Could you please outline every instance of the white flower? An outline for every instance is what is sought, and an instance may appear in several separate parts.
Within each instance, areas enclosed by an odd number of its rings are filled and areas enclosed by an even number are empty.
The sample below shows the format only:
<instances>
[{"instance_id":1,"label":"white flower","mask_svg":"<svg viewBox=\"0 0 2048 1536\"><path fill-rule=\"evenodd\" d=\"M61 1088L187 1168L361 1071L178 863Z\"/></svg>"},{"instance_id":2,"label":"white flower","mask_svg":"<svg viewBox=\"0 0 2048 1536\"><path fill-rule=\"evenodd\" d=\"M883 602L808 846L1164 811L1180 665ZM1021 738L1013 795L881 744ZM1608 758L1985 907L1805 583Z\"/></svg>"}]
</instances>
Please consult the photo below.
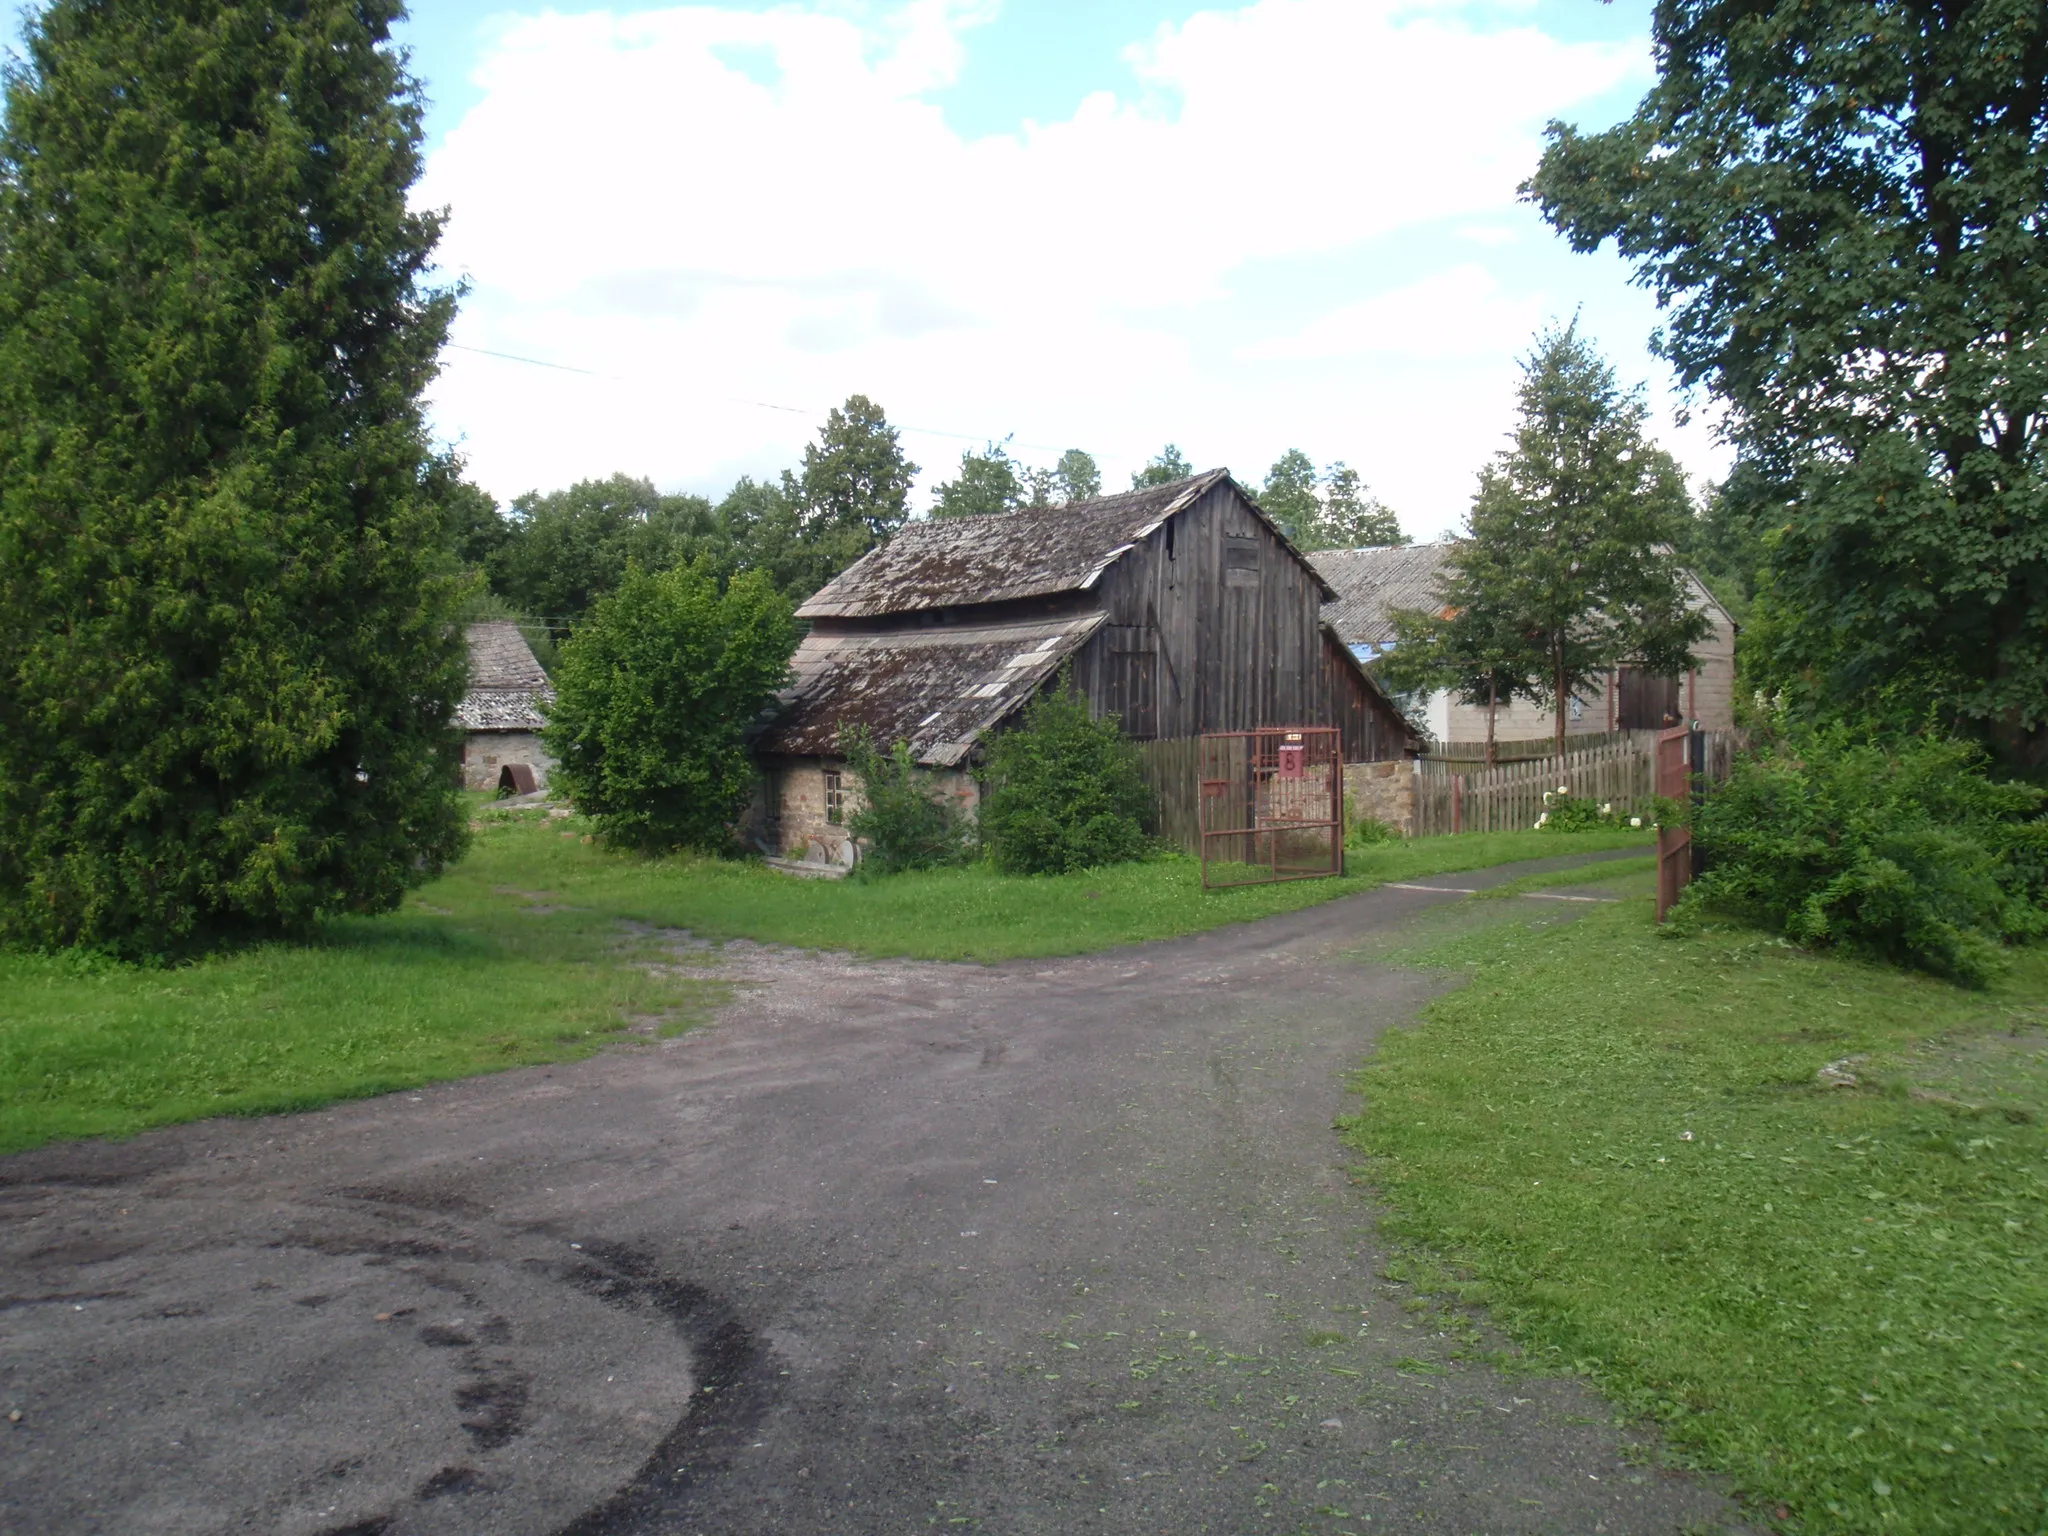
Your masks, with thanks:
<instances>
[{"instance_id":1,"label":"white flower","mask_svg":"<svg viewBox=\"0 0 2048 1536\"><path fill-rule=\"evenodd\" d=\"M1542 795L1543 802L1546 806L1550 803L1553 797L1551 792L1545 791Z\"/></svg>"},{"instance_id":2,"label":"white flower","mask_svg":"<svg viewBox=\"0 0 2048 1536\"><path fill-rule=\"evenodd\" d=\"M1556 793L1560 796L1568 796L1569 792L1569 785L1559 785Z\"/></svg>"},{"instance_id":3,"label":"white flower","mask_svg":"<svg viewBox=\"0 0 2048 1536\"><path fill-rule=\"evenodd\" d=\"M1534 827L1539 829L1547 823L1548 819L1548 813L1546 812L1539 816L1538 820L1534 823Z\"/></svg>"},{"instance_id":4,"label":"white flower","mask_svg":"<svg viewBox=\"0 0 2048 1536\"><path fill-rule=\"evenodd\" d=\"M1694 1132L1687 1130L1680 1134L1680 1140L1689 1142L1695 1139Z\"/></svg>"},{"instance_id":5,"label":"white flower","mask_svg":"<svg viewBox=\"0 0 2048 1536\"><path fill-rule=\"evenodd\" d=\"M1611 802L1601 805L1599 814L1603 816L1611 815L1612 811L1612 807Z\"/></svg>"},{"instance_id":6,"label":"white flower","mask_svg":"<svg viewBox=\"0 0 2048 1536\"><path fill-rule=\"evenodd\" d=\"M1630 818L1630 826L1633 828L1641 828L1643 824L1641 816L1635 816Z\"/></svg>"}]
</instances>

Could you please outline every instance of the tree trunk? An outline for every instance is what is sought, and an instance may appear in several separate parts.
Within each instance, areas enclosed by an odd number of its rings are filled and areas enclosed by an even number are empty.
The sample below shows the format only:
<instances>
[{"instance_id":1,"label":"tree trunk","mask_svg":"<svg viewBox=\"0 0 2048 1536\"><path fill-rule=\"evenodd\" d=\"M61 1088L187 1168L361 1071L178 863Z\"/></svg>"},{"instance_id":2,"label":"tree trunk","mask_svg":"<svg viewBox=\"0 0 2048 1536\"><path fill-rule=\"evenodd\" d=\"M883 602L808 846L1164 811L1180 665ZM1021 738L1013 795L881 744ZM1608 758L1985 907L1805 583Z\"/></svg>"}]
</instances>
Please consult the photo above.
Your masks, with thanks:
<instances>
[{"instance_id":1,"label":"tree trunk","mask_svg":"<svg viewBox=\"0 0 2048 1536\"><path fill-rule=\"evenodd\" d=\"M1498 680L1490 677L1485 760L1489 767L1496 766L1497 762L1496 735L1496 715L1498 700Z\"/></svg>"}]
</instances>

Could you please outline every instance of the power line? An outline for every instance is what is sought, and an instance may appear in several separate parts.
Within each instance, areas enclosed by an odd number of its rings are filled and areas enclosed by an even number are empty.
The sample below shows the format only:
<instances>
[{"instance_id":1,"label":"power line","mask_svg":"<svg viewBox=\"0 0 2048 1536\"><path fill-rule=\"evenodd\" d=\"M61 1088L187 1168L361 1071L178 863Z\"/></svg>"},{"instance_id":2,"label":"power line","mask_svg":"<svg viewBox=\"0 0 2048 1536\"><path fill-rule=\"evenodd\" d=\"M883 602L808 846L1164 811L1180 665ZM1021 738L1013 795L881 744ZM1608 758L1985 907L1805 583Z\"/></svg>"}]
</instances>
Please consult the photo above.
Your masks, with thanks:
<instances>
[{"instance_id":1,"label":"power line","mask_svg":"<svg viewBox=\"0 0 2048 1536\"><path fill-rule=\"evenodd\" d=\"M630 384L646 382L623 376L516 354L449 342L447 349L588 377ZM1014 437L961 433L896 422L897 431L973 443L1010 443ZM802 416L813 421L822 420L827 412L734 396L720 395L709 397L729 403ZM1021 442L1015 446L1051 453L1062 453L1065 449L1049 444Z\"/></svg>"}]
</instances>

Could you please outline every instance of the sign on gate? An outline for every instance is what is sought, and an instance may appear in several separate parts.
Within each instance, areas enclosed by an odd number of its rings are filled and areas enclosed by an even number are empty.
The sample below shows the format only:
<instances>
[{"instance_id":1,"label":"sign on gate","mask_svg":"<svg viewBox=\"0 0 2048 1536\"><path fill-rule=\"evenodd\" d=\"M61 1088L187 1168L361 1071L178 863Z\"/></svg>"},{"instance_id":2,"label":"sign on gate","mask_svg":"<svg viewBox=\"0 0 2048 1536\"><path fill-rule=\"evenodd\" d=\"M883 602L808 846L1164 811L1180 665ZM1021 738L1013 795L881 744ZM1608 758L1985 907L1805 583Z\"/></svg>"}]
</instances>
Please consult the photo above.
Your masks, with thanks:
<instances>
[{"instance_id":1,"label":"sign on gate","mask_svg":"<svg viewBox=\"0 0 2048 1536\"><path fill-rule=\"evenodd\" d=\"M1302 726L1204 734L1199 745L1202 876L1205 889L1342 874L1342 735L1337 727Z\"/></svg>"}]
</instances>

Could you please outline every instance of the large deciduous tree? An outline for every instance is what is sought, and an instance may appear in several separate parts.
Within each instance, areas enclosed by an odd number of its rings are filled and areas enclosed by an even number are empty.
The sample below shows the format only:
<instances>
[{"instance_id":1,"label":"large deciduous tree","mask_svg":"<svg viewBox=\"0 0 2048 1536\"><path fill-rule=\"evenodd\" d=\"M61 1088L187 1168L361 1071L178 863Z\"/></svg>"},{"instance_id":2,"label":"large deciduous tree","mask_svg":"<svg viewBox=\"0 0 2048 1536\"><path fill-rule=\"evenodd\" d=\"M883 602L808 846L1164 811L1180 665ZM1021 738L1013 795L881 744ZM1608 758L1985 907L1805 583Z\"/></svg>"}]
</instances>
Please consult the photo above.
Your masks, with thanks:
<instances>
[{"instance_id":1,"label":"large deciduous tree","mask_svg":"<svg viewBox=\"0 0 2048 1536\"><path fill-rule=\"evenodd\" d=\"M1647 411L1639 392L1624 392L1596 351L1570 327L1545 333L1525 361L1513 444L1482 470L1462 551L1484 578L1466 606L1486 600L1471 622L1499 642L1516 635L1541 655L1541 693L1554 710L1554 749L1563 756L1568 706L1614 666L1632 662L1657 675L1675 675L1697 664L1690 648L1711 633L1710 621L1689 606L1683 570L1670 550L1690 511L1684 479L1675 461L1643 434Z\"/></svg>"},{"instance_id":2,"label":"large deciduous tree","mask_svg":"<svg viewBox=\"0 0 2048 1536\"><path fill-rule=\"evenodd\" d=\"M1774 682L1805 682L1822 704L1859 709L1903 688L2021 764L2048 763L2048 260L2048 12L2035 0L1658 0L1653 19L1659 79L1630 119L1592 136L1557 123L1529 193L1582 251L1613 239L1672 317L1658 343L1686 384L1706 386L1728 406L1727 429L1748 461L1791 492L1771 550L1760 605L1777 636Z\"/></svg>"},{"instance_id":3,"label":"large deciduous tree","mask_svg":"<svg viewBox=\"0 0 2048 1536\"><path fill-rule=\"evenodd\" d=\"M163 955L240 937L301 933L322 913L384 911L461 849L464 824L454 790L459 741L450 724L466 666L453 614L460 592L419 409L456 301L424 280L442 219L406 201L420 168L420 97L390 36L397 0L53 0L28 22L25 60L9 74L0 151L0 933L12 941Z\"/></svg>"},{"instance_id":4,"label":"large deciduous tree","mask_svg":"<svg viewBox=\"0 0 2048 1536\"><path fill-rule=\"evenodd\" d=\"M1194 472L1190 463L1175 444L1170 443L1132 475L1132 489L1143 489L1167 484L1191 476Z\"/></svg>"},{"instance_id":5,"label":"large deciduous tree","mask_svg":"<svg viewBox=\"0 0 2048 1536\"><path fill-rule=\"evenodd\" d=\"M1393 612L1395 642L1375 663L1375 675L1396 694L1414 696L1446 690L1463 701L1487 709L1486 762L1497 762L1497 710L1517 697L1545 703L1553 686L1549 652L1526 610L1516 550L1497 541L1471 538L1458 542L1454 560L1447 563L1434 586L1435 608Z\"/></svg>"},{"instance_id":6,"label":"large deciduous tree","mask_svg":"<svg viewBox=\"0 0 2048 1536\"><path fill-rule=\"evenodd\" d=\"M703 497L660 493L649 480L617 473L607 479L583 481L555 493L529 492L513 500L506 535L486 561L493 590L519 610L570 625L580 621L600 598L616 589L629 562L654 570L709 554L721 566L730 564L724 532L710 502Z\"/></svg>"},{"instance_id":7,"label":"large deciduous tree","mask_svg":"<svg viewBox=\"0 0 2048 1536\"><path fill-rule=\"evenodd\" d=\"M1298 540L1304 549L1353 548L1408 544L1395 512L1366 488L1358 471L1342 461L1336 461L1323 473L1324 489L1319 508Z\"/></svg>"}]
</instances>

